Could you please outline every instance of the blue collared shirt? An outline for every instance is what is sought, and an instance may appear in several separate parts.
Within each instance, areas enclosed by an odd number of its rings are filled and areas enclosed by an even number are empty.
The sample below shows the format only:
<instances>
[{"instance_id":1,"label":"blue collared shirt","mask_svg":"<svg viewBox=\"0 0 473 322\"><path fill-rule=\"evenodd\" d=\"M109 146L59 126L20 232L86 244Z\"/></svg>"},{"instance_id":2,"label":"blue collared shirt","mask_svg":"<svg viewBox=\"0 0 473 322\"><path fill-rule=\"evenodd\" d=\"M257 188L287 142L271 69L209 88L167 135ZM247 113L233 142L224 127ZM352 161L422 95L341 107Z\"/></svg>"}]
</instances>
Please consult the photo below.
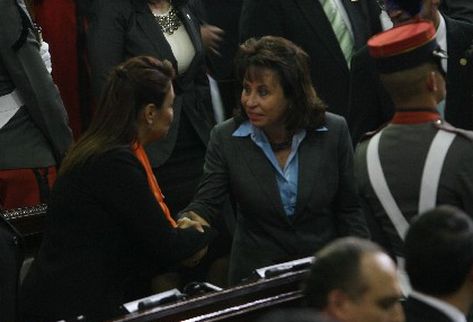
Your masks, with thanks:
<instances>
[{"instance_id":1,"label":"blue collared shirt","mask_svg":"<svg viewBox=\"0 0 473 322\"><path fill-rule=\"evenodd\" d=\"M251 125L250 121L245 121L231 134L236 137L244 137L249 136L256 145L261 148L265 155L272 165L274 170L282 203L287 216L291 216L294 214L297 197L298 185L299 162L298 161L298 147L306 135L306 130L300 130L293 136L292 141L291 151L285 164L284 168L281 168L277 159L264 132L260 129ZM321 127L315 131L327 131L327 127Z\"/></svg>"}]
</instances>

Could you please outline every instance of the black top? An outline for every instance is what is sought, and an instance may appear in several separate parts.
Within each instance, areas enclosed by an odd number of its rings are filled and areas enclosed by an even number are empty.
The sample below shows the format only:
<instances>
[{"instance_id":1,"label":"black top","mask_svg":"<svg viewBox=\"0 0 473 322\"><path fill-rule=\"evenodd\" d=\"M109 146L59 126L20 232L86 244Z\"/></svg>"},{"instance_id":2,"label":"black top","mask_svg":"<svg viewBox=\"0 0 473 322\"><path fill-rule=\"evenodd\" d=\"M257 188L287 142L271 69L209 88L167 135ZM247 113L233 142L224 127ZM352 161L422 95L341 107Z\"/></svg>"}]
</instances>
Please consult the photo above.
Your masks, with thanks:
<instances>
[{"instance_id":1,"label":"black top","mask_svg":"<svg viewBox=\"0 0 473 322\"><path fill-rule=\"evenodd\" d=\"M129 295L137 290L139 281L147 280L162 267L175 263L190 256L208 243L212 235L207 229L205 233L200 233L193 229L173 229L169 224L149 188L144 168L128 148L122 147L108 152L58 178L51 195L44 238L38 255L23 284L22 291L23 308L26 315L55 320L83 314L89 319L108 317L117 313L118 306L131 299Z\"/></svg>"}]
</instances>

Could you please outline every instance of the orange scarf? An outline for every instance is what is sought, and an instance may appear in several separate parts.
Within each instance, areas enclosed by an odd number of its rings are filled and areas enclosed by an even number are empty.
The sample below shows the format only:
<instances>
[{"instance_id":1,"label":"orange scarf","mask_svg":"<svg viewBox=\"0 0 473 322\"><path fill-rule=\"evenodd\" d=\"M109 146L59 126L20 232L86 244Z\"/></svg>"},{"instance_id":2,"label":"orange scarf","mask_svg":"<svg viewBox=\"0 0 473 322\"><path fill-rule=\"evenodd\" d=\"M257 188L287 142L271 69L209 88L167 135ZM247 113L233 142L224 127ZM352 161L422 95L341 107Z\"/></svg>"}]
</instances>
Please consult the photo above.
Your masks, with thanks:
<instances>
[{"instance_id":1,"label":"orange scarf","mask_svg":"<svg viewBox=\"0 0 473 322\"><path fill-rule=\"evenodd\" d=\"M138 143L134 143L132 147L133 152L145 169L147 177L148 184L156 200L160 206L166 218L173 228L177 227L177 224L171 216L169 209L164 201L164 197L161 191L157 181L154 175L148 158L144 149L142 145Z\"/></svg>"}]
</instances>

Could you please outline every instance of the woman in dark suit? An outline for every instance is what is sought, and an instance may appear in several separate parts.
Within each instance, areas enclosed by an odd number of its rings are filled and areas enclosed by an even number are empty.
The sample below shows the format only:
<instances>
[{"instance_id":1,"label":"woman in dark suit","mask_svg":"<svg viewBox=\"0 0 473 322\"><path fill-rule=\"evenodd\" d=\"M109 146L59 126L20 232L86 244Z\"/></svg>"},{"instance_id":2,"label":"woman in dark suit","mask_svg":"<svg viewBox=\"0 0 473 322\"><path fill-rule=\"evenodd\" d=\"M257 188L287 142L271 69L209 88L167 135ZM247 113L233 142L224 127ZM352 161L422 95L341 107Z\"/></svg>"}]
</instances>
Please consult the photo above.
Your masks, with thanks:
<instances>
[{"instance_id":1,"label":"woman in dark suit","mask_svg":"<svg viewBox=\"0 0 473 322\"><path fill-rule=\"evenodd\" d=\"M176 96L174 106L174 120L167 137L163 140L149 144L146 148L153 170L161 185L172 213L176 213L188 204L192 197L200 177L210 130L214 122L204 58L204 53L200 36L198 23L183 0L156 0L95 0L91 12L88 34L88 48L94 89L96 94L100 93L105 78L112 68L128 58L140 55L149 55L161 59L169 60L177 72L177 76L173 84Z\"/></svg>"},{"instance_id":2,"label":"woman in dark suit","mask_svg":"<svg viewBox=\"0 0 473 322\"><path fill-rule=\"evenodd\" d=\"M182 261L186 265L195 265L202 256L211 237L210 231L192 220L174 222L164 201L143 146L164 137L168 132L173 116L174 93L172 84L173 70L169 62L162 62L150 57L141 56L132 59L113 70L104 91L104 95L89 128L68 153L62 164L59 175L49 200L46 227L41 248L22 286L21 304L24 317L21 321L55 321L85 314L87 321L104 320L120 313L119 306L127 301L145 296L151 277L164 268Z\"/></svg>"},{"instance_id":3,"label":"woman in dark suit","mask_svg":"<svg viewBox=\"0 0 473 322\"><path fill-rule=\"evenodd\" d=\"M217 216L219 206L228 192L236 203L237 215L230 265L230 282L235 283L246 277L256 268L287 260L311 255L331 240L346 235L369 236L364 218L361 212L354 186L351 143L345 120L341 117L325 112L325 106L318 98L311 82L308 55L290 41L277 37L266 36L259 40L251 39L241 45L236 60L237 74L242 84L240 117L230 119L216 126L212 131L204 167L204 175L200 183L198 193L182 215L198 220L211 222Z\"/></svg>"}]
</instances>

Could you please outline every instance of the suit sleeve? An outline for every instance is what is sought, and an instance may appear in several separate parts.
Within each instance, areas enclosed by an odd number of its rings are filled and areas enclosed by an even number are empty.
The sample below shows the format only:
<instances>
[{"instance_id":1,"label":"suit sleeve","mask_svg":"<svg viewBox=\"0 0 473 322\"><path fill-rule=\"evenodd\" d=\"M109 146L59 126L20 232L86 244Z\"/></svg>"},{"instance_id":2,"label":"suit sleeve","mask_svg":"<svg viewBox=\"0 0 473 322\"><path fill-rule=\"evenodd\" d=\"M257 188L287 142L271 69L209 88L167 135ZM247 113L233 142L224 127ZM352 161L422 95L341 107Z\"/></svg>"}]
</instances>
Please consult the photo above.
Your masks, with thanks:
<instances>
[{"instance_id":1,"label":"suit sleeve","mask_svg":"<svg viewBox=\"0 0 473 322\"><path fill-rule=\"evenodd\" d=\"M199 184L196 195L190 205L183 211L193 211L212 222L214 222L221 211L229 191L229 172L226 160L222 150L225 143L223 138L219 134L218 128L214 127L212 131L206 155L204 166L204 172Z\"/></svg>"},{"instance_id":2,"label":"suit sleeve","mask_svg":"<svg viewBox=\"0 0 473 322\"><path fill-rule=\"evenodd\" d=\"M284 37L285 35L283 27L284 25L284 15L279 0L244 0L243 3L240 17L239 28L239 38L241 43L250 38L255 37L259 37L267 35L279 36Z\"/></svg>"},{"instance_id":3,"label":"suit sleeve","mask_svg":"<svg viewBox=\"0 0 473 322\"><path fill-rule=\"evenodd\" d=\"M353 165L353 151L350 137L346 123L343 119L339 131L338 153L339 157L339 189L334 204L336 208L337 219L340 236L351 235L366 238L370 237L365 218L361 209L357 193Z\"/></svg>"},{"instance_id":4,"label":"suit sleeve","mask_svg":"<svg viewBox=\"0 0 473 322\"><path fill-rule=\"evenodd\" d=\"M159 205L152 194L147 182L145 171L137 159L130 152L114 153L112 158L103 158L95 168L93 190L109 213L114 214L122 227L126 227L127 234L144 250L149 251L152 258L159 259L159 262L171 264L190 256L207 245L213 235L213 231L206 230L203 234L192 228L186 229L175 229L171 227Z\"/></svg>"},{"instance_id":5,"label":"suit sleeve","mask_svg":"<svg viewBox=\"0 0 473 322\"><path fill-rule=\"evenodd\" d=\"M99 98L105 82L111 69L125 60L125 45L127 25L127 21L126 12L131 12L131 8L127 11L123 1L109 0L95 0L90 11L90 15L89 28L87 33L88 51L91 70L93 92L97 100Z\"/></svg>"}]
</instances>

